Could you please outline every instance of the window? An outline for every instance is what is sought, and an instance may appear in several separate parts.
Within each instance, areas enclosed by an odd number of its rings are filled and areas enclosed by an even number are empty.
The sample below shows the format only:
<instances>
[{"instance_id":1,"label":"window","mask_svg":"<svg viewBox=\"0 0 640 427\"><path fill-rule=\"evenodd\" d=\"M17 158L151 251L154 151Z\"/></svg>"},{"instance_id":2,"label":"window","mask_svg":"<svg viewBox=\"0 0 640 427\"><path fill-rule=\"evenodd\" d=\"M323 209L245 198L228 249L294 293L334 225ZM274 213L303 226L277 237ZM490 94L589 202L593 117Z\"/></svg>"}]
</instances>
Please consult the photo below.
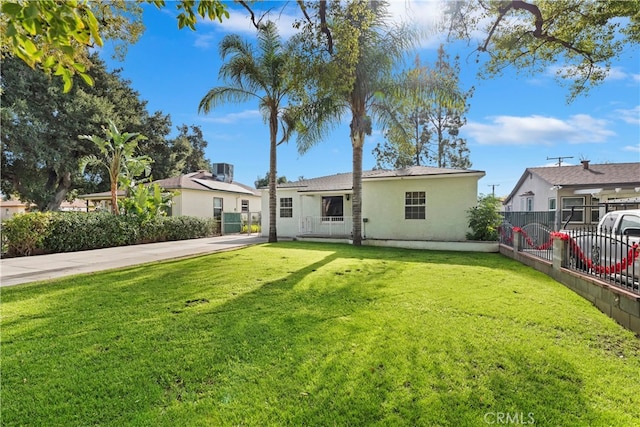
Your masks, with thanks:
<instances>
[{"instance_id":1,"label":"window","mask_svg":"<svg viewBox=\"0 0 640 427\"><path fill-rule=\"evenodd\" d=\"M405 219L426 219L426 192L405 192Z\"/></svg>"},{"instance_id":2,"label":"window","mask_svg":"<svg viewBox=\"0 0 640 427\"><path fill-rule=\"evenodd\" d=\"M292 218L293 216L293 207L292 198L280 198L280 217L283 218Z\"/></svg>"},{"instance_id":3,"label":"window","mask_svg":"<svg viewBox=\"0 0 640 427\"><path fill-rule=\"evenodd\" d=\"M591 203L592 204L591 211L591 223L596 223L596 225L599 221L600 216L599 203L599 199L597 198L593 198L592 196Z\"/></svg>"},{"instance_id":4,"label":"window","mask_svg":"<svg viewBox=\"0 0 640 427\"><path fill-rule=\"evenodd\" d=\"M322 199L322 221L343 221L343 196L323 196Z\"/></svg>"},{"instance_id":5,"label":"window","mask_svg":"<svg viewBox=\"0 0 640 427\"><path fill-rule=\"evenodd\" d=\"M604 219L604 221L602 225L603 229L600 231L608 232L612 232L613 227L615 224L618 217L618 213L609 213Z\"/></svg>"},{"instance_id":6,"label":"window","mask_svg":"<svg viewBox=\"0 0 640 427\"><path fill-rule=\"evenodd\" d=\"M249 200L241 200L241 212L246 213L250 212L249 211Z\"/></svg>"},{"instance_id":7,"label":"window","mask_svg":"<svg viewBox=\"0 0 640 427\"><path fill-rule=\"evenodd\" d=\"M526 211L528 212L532 212L533 210L533 197L527 197L526 200Z\"/></svg>"},{"instance_id":8,"label":"window","mask_svg":"<svg viewBox=\"0 0 640 427\"><path fill-rule=\"evenodd\" d=\"M222 220L223 204L223 199L221 198L214 197L213 202L213 215L214 219L220 221Z\"/></svg>"},{"instance_id":9,"label":"window","mask_svg":"<svg viewBox=\"0 0 640 427\"><path fill-rule=\"evenodd\" d=\"M549 198L548 209L550 211L555 211L556 209L556 198Z\"/></svg>"},{"instance_id":10,"label":"window","mask_svg":"<svg viewBox=\"0 0 640 427\"><path fill-rule=\"evenodd\" d=\"M563 197L562 200L562 220L567 221L571 216L571 222L584 222L584 209L582 206L585 204L584 197ZM574 212L572 217L571 215L571 210L574 206Z\"/></svg>"},{"instance_id":11,"label":"window","mask_svg":"<svg viewBox=\"0 0 640 427\"><path fill-rule=\"evenodd\" d=\"M621 220L618 232L620 234L624 234L627 229L632 228L636 229L640 229L640 217L634 215L628 214L624 214Z\"/></svg>"}]
</instances>

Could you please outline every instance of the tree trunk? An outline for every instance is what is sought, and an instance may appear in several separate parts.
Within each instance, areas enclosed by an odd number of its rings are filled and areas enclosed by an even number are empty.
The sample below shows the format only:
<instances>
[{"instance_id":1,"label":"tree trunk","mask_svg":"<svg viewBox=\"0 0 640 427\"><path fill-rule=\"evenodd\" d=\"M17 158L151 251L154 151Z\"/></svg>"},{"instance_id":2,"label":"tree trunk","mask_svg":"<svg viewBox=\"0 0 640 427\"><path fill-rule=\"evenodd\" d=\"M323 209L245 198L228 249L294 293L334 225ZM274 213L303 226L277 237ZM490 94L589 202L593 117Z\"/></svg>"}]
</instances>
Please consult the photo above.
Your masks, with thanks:
<instances>
[{"instance_id":1,"label":"tree trunk","mask_svg":"<svg viewBox=\"0 0 640 427\"><path fill-rule=\"evenodd\" d=\"M352 136L353 150L353 192L352 199L353 221L353 235L352 237L354 246L362 246L362 160L364 137L362 133L353 137Z\"/></svg>"},{"instance_id":2,"label":"tree trunk","mask_svg":"<svg viewBox=\"0 0 640 427\"><path fill-rule=\"evenodd\" d=\"M269 181L269 229L268 242L273 243L277 242L277 230L276 226L277 222L277 196L276 192L277 158L276 154L278 124L277 109L273 108L271 110L269 128L270 126L270 158Z\"/></svg>"},{"instance_id":3,"label":"tree trunk","mask_svg":"<svg viewBox=\"0 0 640 427\"><path fill-rule=\"evenodd\" d=\"M65 200L67 194L71 187L71 175L68 171L63 173L62 177L59 178L53 199L49 201L46 209L49 211L59 211L61 203Z\"/></svg>"},{"instance_id":4,"label":"tree trunk","mask_svg":"<svg viewBox=\"0 0 640 427\"><path fill-rule=\"evenodd\" d=\"M119 215L119 212L117 196L117 180L111 180L111 185L110 189L111 193L111 208L112 214L117 215Z\"/></svg>"}]
</instances>

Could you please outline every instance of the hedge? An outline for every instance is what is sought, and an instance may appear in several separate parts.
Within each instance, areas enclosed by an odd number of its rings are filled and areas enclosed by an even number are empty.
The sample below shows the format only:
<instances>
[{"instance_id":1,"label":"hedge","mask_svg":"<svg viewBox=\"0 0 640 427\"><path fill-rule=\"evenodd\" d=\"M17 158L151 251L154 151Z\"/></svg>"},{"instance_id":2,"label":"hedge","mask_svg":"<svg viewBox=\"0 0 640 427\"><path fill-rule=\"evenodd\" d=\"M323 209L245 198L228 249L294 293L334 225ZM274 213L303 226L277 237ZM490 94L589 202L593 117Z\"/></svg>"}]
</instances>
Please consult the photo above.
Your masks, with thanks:
<instances>
[{"instance_id":1,"label":"hedge","mask_svg":"<svg viewBox=\"0 0 640 427\"><path fill-rule=\"evenodd\" d=\"M116 216L105 212L97 213L69 212L49 212L45 213L30 213L17 215L2 224L3 249L10 256L23 256L37 254L68 252L136 244L207 237L220 234L219 223L213 220L193 217L157 217L141 224L137 217L124 215Z\"/></svg>"}]
</instances>

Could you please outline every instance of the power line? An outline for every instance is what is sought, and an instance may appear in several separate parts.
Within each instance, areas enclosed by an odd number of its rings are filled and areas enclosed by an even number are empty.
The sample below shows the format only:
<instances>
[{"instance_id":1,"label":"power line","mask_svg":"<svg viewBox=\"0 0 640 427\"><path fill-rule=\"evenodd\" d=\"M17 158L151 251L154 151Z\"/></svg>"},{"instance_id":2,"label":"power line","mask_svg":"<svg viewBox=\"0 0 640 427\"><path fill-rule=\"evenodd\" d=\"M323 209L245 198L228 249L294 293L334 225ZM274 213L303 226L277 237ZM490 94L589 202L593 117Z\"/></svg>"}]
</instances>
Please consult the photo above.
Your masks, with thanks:
<instances>
[{"instance_id":1,"label":"power line","mask_svg":"<svg viewBox=\"0 0 640 427\"><path fill-rule=\"evenodd\" d=\"M547 160L550 160L557 159L557 165L558 167L562 166L562 163L563 159L570 159L574 157L572 156L561 156L559 157L547 157Z\"/></svg>"}]
</instances>

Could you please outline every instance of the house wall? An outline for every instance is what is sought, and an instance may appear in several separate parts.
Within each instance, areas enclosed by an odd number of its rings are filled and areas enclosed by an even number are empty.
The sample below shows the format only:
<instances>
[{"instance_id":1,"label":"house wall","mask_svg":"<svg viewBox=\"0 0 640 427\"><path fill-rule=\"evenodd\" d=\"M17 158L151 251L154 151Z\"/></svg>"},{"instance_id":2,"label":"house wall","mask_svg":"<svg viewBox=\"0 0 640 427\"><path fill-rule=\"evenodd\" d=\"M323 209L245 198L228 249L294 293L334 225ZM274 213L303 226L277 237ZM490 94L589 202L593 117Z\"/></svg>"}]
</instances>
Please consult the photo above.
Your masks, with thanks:
<instances>
[{"instance_id":1,"label":"house wall","mask_svg":"<svg viewBox=\"0 0 640 427\"><path fill-rule=\"evenodd\" d=\"M250 212L258 212L261 208L261 198L257 196L230 193L181 189L179 195L175 196L172 211L172 216L192 216L206 218L213 218L213 201L214 197L219 197L223 198L223 212L241 212L241 200L249 200L249 208Z\"/></svg>"},{"instance_id":2,"label":"house wall","mask_svg":"<svg viewBox=\"0 0 640 427\"><path fill-rule=\"evenodd\" d=\"M557 209L562 210L564 198L582 198L582 205L594 205L619 198L638 196L634 189L628 189L622 188L620 192L616 193L612 190L605 190L597 194L592 194L585 192L584 187L565 186L557 190L553 188L553 184L546 181L535 175L530 174L516 190L514 196L508 205L504 206L502 210L517 212L529 211L540 212L544 212L549 210L549 200L555 197ZM569 225L577 226L582 225L597 224L599 216L595 211L592 216L591 208L583 208L583 218L580 220L574 220ZM526 200L529 196L533 202L530 210ZM604 206L598 209L600 215L604 214ZM564 224L566 214L561 215L562 220L560 225ZM533 196L524 194L532 191ZM603 187L600 185L593 185L594 188Z\"/></svg>"},{"instance_id":3,"label":"house wall","mask_svg":"<svg viewBox=\"0 0 640 427\"><path fill-rule=\"evenodd\" d=\"M298 234L300 217L301 217L302 197L295 189L280 189L277 191L276 210L276 215L277 221L276 226L278 237L294 237ZM265 237L269 234L269 190L262 190L261 213L262 211L261 235ZM293 217L289 218L280 218L280 198L288 198L292 198L293 208Z\"/></svg>"},{"instance_id":4,"label":"house wall","mask_svg":"<svg viewBox=\"0 0 640 427\"><path fill-rule=\"evenodd\" d=\"M363 196L362 217L368 219L363 228L363 237L372 239L464 241L468 230L467 210L477 204L477 176L471 177L423 177L383 180L363 180ZM277 198L277 233L279 237L294 237L299 234L300 218L307 217L321 217L321 203L323 195L338 195L342 192L329 192L322 194L299 193L296 189L278 189ZM426 220L405 220L405 193L409 191L424 191L426 195ZM269 220L268 191L264 191L262 201L262 236L268 236ZM293 207L293 218L280 218L280 198L292 197ZM350 200L344 199L344 216L352 216L352 199L350 194Z\"/></svg>"},{"instance_id":5,"label":"house wall","mask_svg":"<svg viewBox=\"0 0 640 427\"><path fill-rule=\"evenodd\" d=\"M0 206L0 220L3 220L8 219L12 217L17 214L27 213L26 212L27 210L25 205L21 206Z\"/></svg>"},{"instance_id":6,"label":"house wall","mask_svg":"<svg viewBox=\"0 0 640 427\"><path fill-rule=\"evenodd\" d=\"M554 185L545 181L535 175L530 173L515 193L506 210L515 212L530 211L545 211L549 210L549 199L556 197L556 190L550 188ZM527 198L532 198L532 202L531 209L528 209ZM534 196L522 195L529 192L533 192Z\"/></svg>"},{"instance_id":7,"label":"house wall","mask_svg":"<svg viewBox=\"0 0 640 427\"><path fill-rule=\"evenodd\" d=\"M468 225L467 210L477 204L477 177L430 177L428 178L410 178L387 180L363 181L363 218L369 218L364 225L363 235L370 239L426 240L441 241L461 241L466 239L466 234L469 230ZM424 191L426 195L426 219L405 219L405 192Z\"/></svg>"}]
</instances>

